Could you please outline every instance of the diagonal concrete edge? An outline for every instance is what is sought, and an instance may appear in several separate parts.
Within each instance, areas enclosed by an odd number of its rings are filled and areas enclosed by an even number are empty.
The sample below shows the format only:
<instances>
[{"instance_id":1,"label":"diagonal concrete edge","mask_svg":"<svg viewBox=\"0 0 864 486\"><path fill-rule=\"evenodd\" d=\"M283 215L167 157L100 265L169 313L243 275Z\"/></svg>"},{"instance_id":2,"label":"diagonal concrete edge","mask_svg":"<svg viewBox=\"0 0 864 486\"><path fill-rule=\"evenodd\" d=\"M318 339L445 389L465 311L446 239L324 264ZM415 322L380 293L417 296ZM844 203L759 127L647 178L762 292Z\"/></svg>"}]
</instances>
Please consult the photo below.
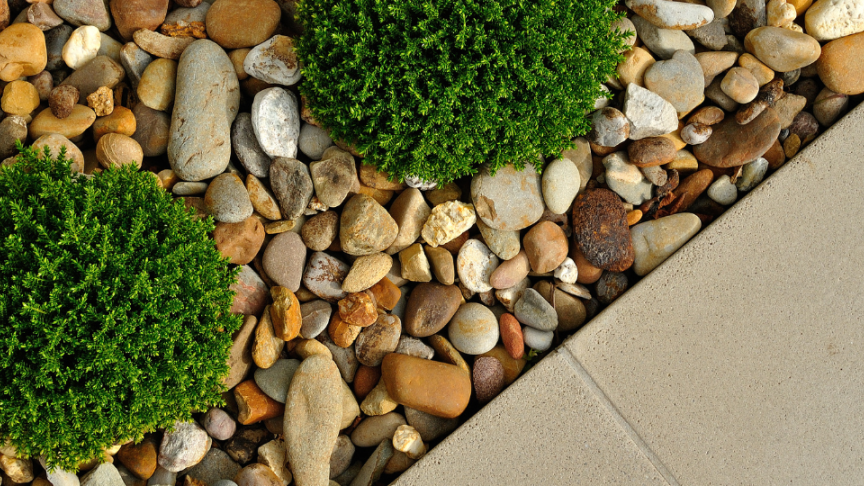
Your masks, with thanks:
<instances>
[{"instance_id":1,"label":"diagonal concrete edge","mask_svg":"<svg viewBox=\"0 0 864 486\"><path fill-rule=\"evenodd\" d=\"M576 334L565 345L621 417L680 485L742 484L860 484L864 479L864 299L864 192L861 188L864 154L864 109L862 105L842 120Z\"/></svg>"}]
</instances>

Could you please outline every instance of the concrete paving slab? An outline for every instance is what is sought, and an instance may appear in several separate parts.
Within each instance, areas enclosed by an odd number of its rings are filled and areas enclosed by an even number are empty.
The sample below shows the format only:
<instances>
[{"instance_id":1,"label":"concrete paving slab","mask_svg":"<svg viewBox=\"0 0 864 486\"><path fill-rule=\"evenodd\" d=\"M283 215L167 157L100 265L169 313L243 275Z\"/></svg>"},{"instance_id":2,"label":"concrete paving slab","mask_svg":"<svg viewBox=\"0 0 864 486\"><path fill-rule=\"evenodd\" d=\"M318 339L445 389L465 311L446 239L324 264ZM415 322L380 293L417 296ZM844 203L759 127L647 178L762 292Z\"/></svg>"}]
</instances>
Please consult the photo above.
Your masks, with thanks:
<instances>
[{"instance_id":1,"label":"concrete paving slab","mask_svg":"<svg viewBox=\"0 0 864 486\"><path fill-rule=\"evenodd\" d=\"M864 485L864 265L864 177L864 107L859 107L655 270L565 344L615 410L657 459L669 482L684 485Z\"/></svg>"},{"instance_id":2,"label":"concrete paving slab","mask_svg":"<svg viewBox=\"0 0 864 486\"><path fill-rule=\"evenodd\" d=\"M430 485L465 486L489 485L504 486L545 485L633 485L648 486L669 484L616 421L615 417L577 373L567 353L553 352L529 372L446 439L392 484L402 486Z\"/></svg>"}]
</instances>

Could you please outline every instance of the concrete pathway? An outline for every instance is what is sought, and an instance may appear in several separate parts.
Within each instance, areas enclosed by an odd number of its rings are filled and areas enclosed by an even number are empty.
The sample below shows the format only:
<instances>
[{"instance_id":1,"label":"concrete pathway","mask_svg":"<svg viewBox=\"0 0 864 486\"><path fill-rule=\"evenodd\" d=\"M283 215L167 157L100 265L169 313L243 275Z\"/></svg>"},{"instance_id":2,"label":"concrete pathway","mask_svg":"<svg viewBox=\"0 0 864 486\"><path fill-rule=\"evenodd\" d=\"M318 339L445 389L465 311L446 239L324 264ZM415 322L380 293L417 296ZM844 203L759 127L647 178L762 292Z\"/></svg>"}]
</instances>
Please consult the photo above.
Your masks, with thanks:
<instances>
[{"instance_id":1,"label":"concrete pathway","mask_svg":"<svg viewBox=\"0 0 864 486\"><path fill-rule=\"evenodd\" d=\"M859 485L864 484L864 105L854 111L726 213L455 432L395 482L397 486L560 485Z\"/></svg>"}]
</instances>

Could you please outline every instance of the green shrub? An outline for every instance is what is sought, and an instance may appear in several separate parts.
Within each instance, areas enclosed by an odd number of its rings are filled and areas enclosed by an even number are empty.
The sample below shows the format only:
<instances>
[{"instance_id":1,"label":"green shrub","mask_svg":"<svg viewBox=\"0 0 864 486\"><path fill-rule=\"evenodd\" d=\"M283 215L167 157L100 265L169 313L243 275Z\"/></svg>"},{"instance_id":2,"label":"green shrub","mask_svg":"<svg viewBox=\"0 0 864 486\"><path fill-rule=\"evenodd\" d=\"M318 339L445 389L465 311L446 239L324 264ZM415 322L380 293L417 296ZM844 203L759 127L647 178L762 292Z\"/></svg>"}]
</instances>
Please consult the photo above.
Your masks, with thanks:
<instances>
[{"instance_id":1,"label":"green shrub","mask_svg":"<svg viewBox=\"0 0 864 486\"><path fill-rule=\"evenodd\" d=\"M602 94L599 85L614 73L625 34L610 31L610 24L620 16L611 9L617 0L302 0L298 15L306 30L297 45L305 76L299 90L308 100L312 115L338 138L353 142L368 162L400 179L408 175L444 182L478 171L478 164L488 162L493 170L513 162L519 167L541 154L553 156L570 147L570 138L587 133L589 126L585 114Z\"/></svg>"},{"instance_id":2,"label":"green shrub","mask_svg":"<svg viewBox=\"0 0 864 486\"><path fill-rule=\"evenodd\" d=\"M100 456L104 447L192 417L190 413L220 402L221 379L227 372L226 355L241 319L229 312L234 294L228 289L236 274L218 252L208 234L213 228L212 219L198 220L156 184L153 175L127 167L107 170L91 178L71 173L63 152L57 160L26 148L15 165L0 169L0 386L0 438L7 437L25 456L45 455L48 465L74 470L79 462Z\"/></svg>"}]
</instances>

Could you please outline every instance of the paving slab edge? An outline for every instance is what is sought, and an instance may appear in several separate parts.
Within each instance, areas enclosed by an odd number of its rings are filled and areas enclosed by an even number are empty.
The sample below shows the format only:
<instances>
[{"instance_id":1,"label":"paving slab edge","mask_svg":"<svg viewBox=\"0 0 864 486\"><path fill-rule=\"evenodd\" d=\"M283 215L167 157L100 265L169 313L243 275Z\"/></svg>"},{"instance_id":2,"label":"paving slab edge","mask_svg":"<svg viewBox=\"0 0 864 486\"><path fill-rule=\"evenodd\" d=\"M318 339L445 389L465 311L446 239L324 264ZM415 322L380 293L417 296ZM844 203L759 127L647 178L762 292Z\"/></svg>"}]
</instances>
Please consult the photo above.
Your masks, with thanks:
<instances>
[{"instance_id":1,"label":"paving slab edge","mask_svg":"<svg viewBox=\"0 0 864 486\"><path fill-rule=\"evenodd\" d=\"M540 366L554 357L563 356L575 373L593 393L595 397L611 414L620 428L670 486L675 486L679 484L668 469L650 449L596 383L568 347L574 343L582 333L590 332L593 327L606 324L606 316L620 313L622 307L640 305L633 299L638 292L633 292L642 286L655 284L674 277L689 260L697 258L699 253L710 251L710 247L718 233L728 229L728 222L738 220L744 212L753 211L755 206L773 197L772 186L777 182L796 176L802 171L815 171L821 153L827 146L848 143L850 134L848 128L864 117L864 102L847 114L757 187L738 201L660 265L631 288L620 298L600 313L508 388L447 437L407 471L414 477L424 478L423 469L446 468L448 460L472 461L483 467L482 451L471 457L452 454L467 437L478 428L500 426L500 418L493 415L493 406L501 400L513 400L523 391L519 385L528 380L549 378L541 375L552 373L552 367ZM408 480L401 476L390 484L395 486L437 484L431 482Z\"/></svg>"}]
</instances>

